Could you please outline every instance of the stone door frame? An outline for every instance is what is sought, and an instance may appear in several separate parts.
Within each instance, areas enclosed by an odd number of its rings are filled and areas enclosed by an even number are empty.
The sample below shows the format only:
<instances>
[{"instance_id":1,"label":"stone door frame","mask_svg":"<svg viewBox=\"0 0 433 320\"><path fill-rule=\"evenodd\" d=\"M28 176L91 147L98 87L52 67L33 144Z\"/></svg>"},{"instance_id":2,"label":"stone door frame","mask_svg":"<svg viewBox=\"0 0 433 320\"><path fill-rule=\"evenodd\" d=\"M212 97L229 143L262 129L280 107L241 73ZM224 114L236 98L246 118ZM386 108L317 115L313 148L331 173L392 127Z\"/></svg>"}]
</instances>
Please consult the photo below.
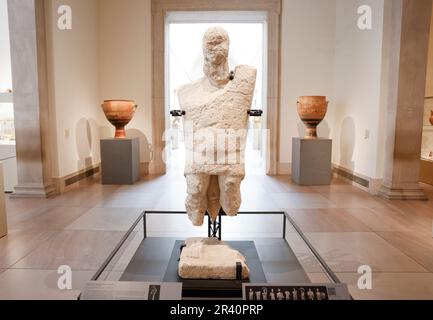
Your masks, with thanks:
<instances>
[{"instance_id":1,"label":"stone door frame","mask_svg":"<svg viewBox=\"0 0 433 320\"><path fill-rule=\"evenodd\" d=\"M275 176L278 172L280 123L279 119L280 109L280 26L282 0L270 0L266 1L260 0L221 0L217 1L207 0L152 0L152 93L153 153L154 157L150 165L150 173L164 175L167 170L163 157L165 146L163 136L166 129L165 112L165 68L166 18L167 12L180 11L257 11L266 12L268 16L267 25L267 41L268 45L267 54L267 119L265 126L269 130L267 146L267 164L266 173Z\"/></svg>"}]
</instances>

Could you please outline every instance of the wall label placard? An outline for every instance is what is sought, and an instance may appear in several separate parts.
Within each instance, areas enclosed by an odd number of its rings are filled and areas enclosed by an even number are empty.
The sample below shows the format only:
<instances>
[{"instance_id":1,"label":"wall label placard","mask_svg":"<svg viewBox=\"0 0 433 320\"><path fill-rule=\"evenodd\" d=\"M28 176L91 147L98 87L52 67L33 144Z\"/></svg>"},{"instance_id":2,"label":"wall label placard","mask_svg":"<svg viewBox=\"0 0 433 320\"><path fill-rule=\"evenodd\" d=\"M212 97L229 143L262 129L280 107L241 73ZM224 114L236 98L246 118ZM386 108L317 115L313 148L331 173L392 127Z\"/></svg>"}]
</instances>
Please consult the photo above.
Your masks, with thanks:
<instances>
[{"instance_id":1,"label":"wall label placard","mask_svg":"<svg viewBox=\"0 0 433 320\"><path fill-rule=\"evenodd\" d=\"M317 301L340 300L351 300L351 298L347 285L343 284L307 284L283 285L261 284L243 284L243 299L247 301L266 301L270 300L281 301Z\"/></svg>"},{"instance_id":2,"label":"wall label placard","mask_svg":"<svg viewBox=\"0 0 433 320\"><path fill-rule=\"evenodd\" d=\"M166 300L182 300L182 283L155 283L133 282L115 282L93 281L87 284L85 289L82 293L80 299L83 300L147 300L151 301Z\"/></svg>"}]
</instances>

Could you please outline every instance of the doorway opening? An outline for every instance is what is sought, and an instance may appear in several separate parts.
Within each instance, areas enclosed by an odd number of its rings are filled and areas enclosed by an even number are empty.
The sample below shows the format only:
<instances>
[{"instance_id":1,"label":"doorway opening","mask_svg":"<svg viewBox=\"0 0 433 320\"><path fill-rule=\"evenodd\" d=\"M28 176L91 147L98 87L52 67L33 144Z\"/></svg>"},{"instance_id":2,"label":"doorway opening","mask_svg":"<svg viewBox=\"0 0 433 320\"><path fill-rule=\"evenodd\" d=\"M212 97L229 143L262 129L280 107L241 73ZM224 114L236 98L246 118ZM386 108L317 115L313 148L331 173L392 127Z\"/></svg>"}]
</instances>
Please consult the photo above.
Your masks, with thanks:
<instances>
[{"instance_id":1,"label":"doorway opening","mask_svg":"<svg viewBox=\"0 0 433 320\"><path fill-rule=\"evenodd\" d=\"M14 190L14 187L18 184L17 169L16 146L15 129L12 80L12 73L10 47L7 0L0 0L0 83L0 162L3 166L4 191L11 194Z\"/></svg>"},{"instance_id":2,"label":"doorway opening","mask_svg":"<svg viewBox=\"0 0 433 320\"><path fill-rule=\"evenodd\" d=\"M229 33L230 41L229 65L231 70L242 63L257 68L257 81L251 109L264 110L264 116L260 118L251 117L249 123L249 133L245 156L247 174L254 175L264 175L266 171L267 140L265 130L266 125L267 91L267 12L252 12L180 12L167 12L165 31L166 35L165 80L165 125L167 129L165 158L168 173L183 173L185 161L185 151L183 137L183 123L181 118L173 118L169 115L171 110L179 110L178 90L182 85L190 83L203 77L203 63L202 38L208 28L213 27L222 27Z\"/></svg>"},{"instance_id":3,"label":"doorway opening","mask_svg":"<svg viewBox=\"0 0 433 320\"><path fill-rule=\"evenodd\" d=\"M427 66L426 92L423 125L423 135L421 155L420 176L420 182L433 185L433 11L432 13L429 43L429 49Z\"/></svg>"}]
</instances>

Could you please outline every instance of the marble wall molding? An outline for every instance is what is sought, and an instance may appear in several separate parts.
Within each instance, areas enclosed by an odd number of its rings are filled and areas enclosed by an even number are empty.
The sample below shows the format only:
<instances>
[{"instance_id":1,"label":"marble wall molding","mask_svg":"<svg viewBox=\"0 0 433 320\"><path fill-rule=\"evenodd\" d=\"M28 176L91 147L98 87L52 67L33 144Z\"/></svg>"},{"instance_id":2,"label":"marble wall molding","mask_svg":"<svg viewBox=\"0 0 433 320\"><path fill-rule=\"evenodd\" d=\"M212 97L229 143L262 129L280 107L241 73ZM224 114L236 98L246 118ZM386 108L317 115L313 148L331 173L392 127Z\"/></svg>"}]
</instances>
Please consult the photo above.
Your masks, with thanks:
<instances>
[{"instance_id":1,"label":"marble wall molding","mask_svg":"<svg viewBox=\"0 0 433 320\"><path fill-rule=\"evenodd\" d=\"M18 175L18 183L12 196L17 197L47 197L56 192L51 180L52 171L52 148L50 148L51 130L52 130L48 99L48 85L45 17L45 0L8 0L8 5L11 51L12 73L14 93L14 105L16 140Z\"/></svg>"},{"instance_id":2,"label":"marble wall molding","mask_svg":"<svg viewBox=\"0 0 433 320\"><path fill-rule=\"evenodd\" d=\"M268 53L268 71L267 78L268 82L267 103L267 119L266 128L270 130L267 149L267 174L274 175L278 174L279 160L279 139L280 89L280 27L282 0L239 0L235 1L229 0L212 1L208 0L152 0L152 52L153 66L152 75L153 79L152 84L153 151L154 157L149 169L151 174L166 174L166 166L163 160L163 154L165 146L163 139L165 128L165 29L167 12L180 11L265 11L268 15Z\"/></svg>"},{"instance_id":3,"label":"marble wall molding","mask_svg":"<svg viewBox=\"0 0 433 320\"><path fill-rule=\"evenodd\" d=\"M387 91L387 107L384 181L380 194L383 198L395 200L426 200L427 196L419 185L421 144L422 138L427 67L430 28L432 9L432 0L385 0L385 19L384 44L389 50L389 55L384 62L384 69L387 77L386 86L382 89Z\"/></svg>"}]
</instances>

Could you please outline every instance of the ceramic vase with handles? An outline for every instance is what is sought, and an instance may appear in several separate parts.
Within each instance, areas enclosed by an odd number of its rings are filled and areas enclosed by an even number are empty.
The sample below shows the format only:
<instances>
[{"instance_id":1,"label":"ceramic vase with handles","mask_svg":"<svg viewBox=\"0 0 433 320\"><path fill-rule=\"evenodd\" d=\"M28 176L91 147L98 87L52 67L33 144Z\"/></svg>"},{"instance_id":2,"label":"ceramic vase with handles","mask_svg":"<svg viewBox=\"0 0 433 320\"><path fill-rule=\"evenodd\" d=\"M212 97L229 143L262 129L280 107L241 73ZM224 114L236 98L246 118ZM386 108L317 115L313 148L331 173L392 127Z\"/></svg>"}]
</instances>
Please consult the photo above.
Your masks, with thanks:
<instances>
[{"instance_id":1,"label":"ceramic vase with handles","mask_svg":"<svg viewBox=\"0 0 433 320\"><path fill-rule=\"evenodd\" d=\"M318 139L317 130L317 126L322 122L325 117L327 113L328 105L329 104L325 96L301 96L297 104L298 108L298 113L301 119L307 128L307 134L306 139Z\"/></svg>"},{"instance_id":2,"label":"ceramic vase with handles","mask_svg":"<svg viewBox=\"0 0 433 320\"><path fill-rule=\"evenodd\" d=\"M116 139L126 139L126 134L125 127L129 124L133 117L138 107L134 101L128 100L107 100L102 104L102 108L107 119L116 129L115 136Z\"/></svg>"}]
</instances>

